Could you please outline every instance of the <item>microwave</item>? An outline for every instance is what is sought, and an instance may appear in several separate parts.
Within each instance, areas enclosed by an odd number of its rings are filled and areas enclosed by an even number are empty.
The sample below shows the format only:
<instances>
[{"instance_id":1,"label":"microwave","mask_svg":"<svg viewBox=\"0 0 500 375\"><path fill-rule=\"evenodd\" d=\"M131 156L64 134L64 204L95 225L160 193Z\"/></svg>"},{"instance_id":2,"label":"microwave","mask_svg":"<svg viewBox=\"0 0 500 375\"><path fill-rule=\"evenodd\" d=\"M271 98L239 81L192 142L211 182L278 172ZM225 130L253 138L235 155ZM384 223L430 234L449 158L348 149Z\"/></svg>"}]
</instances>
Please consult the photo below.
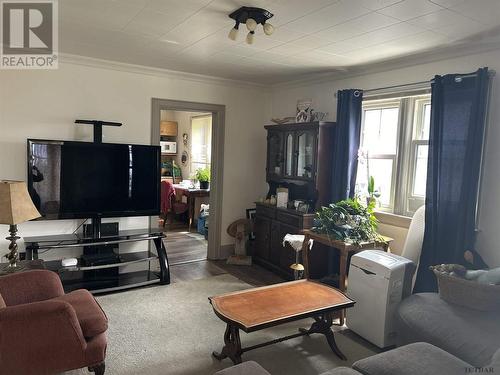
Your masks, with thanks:
<instances>
[{"instance_id":1,"label":"microwave","mask_svg":"<svg viewBox=\"0 0 500 375\"><path fill-rule=\"evenodd\" d=\"M162 141L160 142L161 152L163 153L177 154L177 142L167 141Z\"/></svg>"}]
</instances>

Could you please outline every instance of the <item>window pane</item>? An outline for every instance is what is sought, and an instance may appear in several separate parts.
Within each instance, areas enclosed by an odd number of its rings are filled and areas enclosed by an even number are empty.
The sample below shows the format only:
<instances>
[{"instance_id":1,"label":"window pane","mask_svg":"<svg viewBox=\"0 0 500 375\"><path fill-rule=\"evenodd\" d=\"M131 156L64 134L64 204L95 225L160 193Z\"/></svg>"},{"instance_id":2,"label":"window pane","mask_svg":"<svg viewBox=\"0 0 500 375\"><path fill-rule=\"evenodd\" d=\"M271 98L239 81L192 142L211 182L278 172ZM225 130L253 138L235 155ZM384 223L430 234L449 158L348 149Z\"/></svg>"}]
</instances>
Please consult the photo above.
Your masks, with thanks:
<instances>
[{"instance_id":1,"label":"window pane","mask_svg":"<svg viewBox=\"0 0 500 375\"><path fill-rule=\"evenodd\" d=\"M192 173L194 173L199 169L203 169L207 168L210 169L210 164L194 162L191 164L192 168Z\"/></svg>"},{"instance_id":2,"label":"window pane","mask_svg":"<svg viewBox=\"0 0 500 375\"><path fill-rule=\"evenodd\" d=\"M431 105L428 101L426 104L424 100L417 100L416 109L414 129L414 140L429 140L430 123L431 109Z\"/></svg>"},{"instance_id":3,"label":"window pane","mask_svg":"<svg viewBox=\"0 0 500 375\"><path fill-rule=\"evenodd\" d=\"M370 109L364 110L363 141L362 147L369 155L384 154L396 154L397 148L398 121L399 117L399 107L391 107L393 108Z\"/></svg>"},{"instance_id":4,"label":"window pane","mask_svg":"<svg viewBox=\"0 0 500 375\"><path fill-rule=\"evenodd\" d=\"M197 169L202 168L210 164L211 158L211 130L212 120L211 116L203 116L199 117L191 117L191 172L195 172Z\"/></svg>"},{"instance_id":5,"label":"window pane","mask_svg":"<svg viewBox=\"0 0 500 375\"><path fill-rule=\"evenodd\" d=\"M430 104L426 104L425 106L424 104L424 117L423 126L422 139L428 140L429 138L430 122L431 110L431 106Z\"/></svg>"},{"instance_id":6,"label":"window pane","mask_svg":"<svg viewBox=\"0 0 500 375\"><path fill-rule=\"evenodd\" d=\"M428 151L428 145L418 145L417 148L415 167L415 172L413 184L413 195L418 196L424 197L426 192L427 167Z\"/></svg>"},{"instance_id":7,"label":"window pane","mask_svg":"<svg viewBox=\"0 0 500 375\"><path fill-rule=\"evenodd\" d=\"M393 169L393 159L369 159L369 166L368 175L373 176L375 183L375 188L381 195L378 199L381 205L387 207L391 206L391 200Z\"/></svg>"}]
</instances>

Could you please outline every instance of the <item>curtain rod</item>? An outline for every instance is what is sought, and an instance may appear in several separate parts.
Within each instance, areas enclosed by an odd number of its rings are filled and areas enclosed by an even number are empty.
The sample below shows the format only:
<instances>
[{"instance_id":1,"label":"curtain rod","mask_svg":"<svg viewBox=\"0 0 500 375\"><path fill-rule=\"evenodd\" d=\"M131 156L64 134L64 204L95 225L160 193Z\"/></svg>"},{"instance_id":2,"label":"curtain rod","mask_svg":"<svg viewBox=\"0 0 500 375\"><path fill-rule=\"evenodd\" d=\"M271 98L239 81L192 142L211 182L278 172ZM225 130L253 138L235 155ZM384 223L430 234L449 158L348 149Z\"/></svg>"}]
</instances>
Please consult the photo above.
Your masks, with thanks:
<instances>
[{"instance_id":1,"label":"curtain rod","mask_svg":"<svg viewBox=\"0 0 500 375\"><path fill-rule=\"evenodd\" d=\"M415 86L421 86L426 85L426 84L430 86L431 81L421 81L419 82L404 84L389 86L385 87L362 90L361 90L364 94L376 91L381 91L393 89L408 87Z\"/></svg>"},{"instance_id":2,"label":"curtain rod","mask_svg":"<svg viewBox=\"0 0 500 375\"><path fill-rule=\"evenodd\" d=\"M393 89L397 89L401 88L414 86L418 87L419 86L423 86L427 84L429 85L435 81L432 79L428 81L423 81L405 84L396 85L378 88L362 90L363 94L369 94L370 92L383 91ZM478 73L469 73L471 74L458 75L454 78L458 83L461 79L475 77ZM491 77L496 74L496 70L489 70L487 74ZM337 93L335 93L333 97L337 97Z\"/></svg>"}]
</instances>

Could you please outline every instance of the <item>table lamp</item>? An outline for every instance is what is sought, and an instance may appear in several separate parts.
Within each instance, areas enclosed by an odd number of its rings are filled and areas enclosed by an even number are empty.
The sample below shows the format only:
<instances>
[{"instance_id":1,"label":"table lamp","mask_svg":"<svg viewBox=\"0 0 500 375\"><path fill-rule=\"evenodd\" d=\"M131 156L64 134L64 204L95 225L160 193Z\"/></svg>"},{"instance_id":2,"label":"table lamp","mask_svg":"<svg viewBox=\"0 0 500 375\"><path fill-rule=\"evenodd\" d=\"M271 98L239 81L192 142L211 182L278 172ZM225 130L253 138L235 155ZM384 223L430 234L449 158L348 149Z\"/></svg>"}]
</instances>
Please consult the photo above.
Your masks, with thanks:
<instances>
[{"instance_id":1,"label":"table lamp","mask_svg":"<svg viewBox=\"0 0 500 375\"><path fill-rule=\"evenodd\" d=\"M5 224L9 225L10 236L5 238L10 241L9 248L9 252L6 256L9 261L9 265L2 271L6 273L18 271L20 268L17 263L18 262L17 241L20 237L16 236L17 232L17 224L37 218L41 216L32 201L28 193L26 183L22 181L0 181L0 224Z\"/></svg>"}]
</instances>

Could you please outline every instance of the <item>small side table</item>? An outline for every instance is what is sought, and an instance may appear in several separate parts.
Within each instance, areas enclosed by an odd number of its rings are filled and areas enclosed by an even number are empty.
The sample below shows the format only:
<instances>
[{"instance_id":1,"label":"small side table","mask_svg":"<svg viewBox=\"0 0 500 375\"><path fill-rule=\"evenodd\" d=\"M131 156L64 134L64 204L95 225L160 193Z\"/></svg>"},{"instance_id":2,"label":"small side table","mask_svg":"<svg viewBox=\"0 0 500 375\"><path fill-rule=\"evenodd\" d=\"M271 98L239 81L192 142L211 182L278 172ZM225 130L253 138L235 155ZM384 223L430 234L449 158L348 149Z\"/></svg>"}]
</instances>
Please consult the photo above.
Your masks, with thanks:
<instances>
[{"instance_id":1,"label":"small side table","mask_svg":"<svg viewBox=\"0 0 500 375\"><path fill-rule=\"evenodd\" d=\"M0 276L3 276L14 273L37 269L46 269L44 262L42 259L37 259L35 260L26 260L18 261L19 267L20 265L20 269L14 272L6 272L6 268L7 269L9 264L7 263L1 263L0 266Z\"/></svg>"},{"instance_id":2,"label":"small side table","mask_svg":"<svg viewBox=\"0 0 500 375\"><path fill-rule=\"evenodd\" d=\"M304 237L304 241L302 245L302 253L304 265L304 278L309 279L309 259L308 261L309 244L310 240L326 245L328 248L339 252L340 257L339 274L339 284L338 289L343 292L346 292L347 269L348 257L350 253L356 253L364 250L378 248L387 252L389 249L389 245L393 240L393 238L381 236L382 241L375 241L365 242L357 245L333 239L324 234L316 233L310 230L303 230ZM342 314L340 321L340 325L344 325L344 314Z\"/></svg>"},{"instance_id":3,"label":"small side table","mask_svg":"<svg viewBox=\"0 0 500 375\"><path fill-rule=\"evenodd\" d=\"M210 190L200 189L191 189L183 187L178 184L174 184L174 188L181 191L187 197L188 203L188 207L189 223L188 230L190 233L193 224L195 213L195 201L197 197L203 198L210 196Z\"/></svg>"}]
</instances>

